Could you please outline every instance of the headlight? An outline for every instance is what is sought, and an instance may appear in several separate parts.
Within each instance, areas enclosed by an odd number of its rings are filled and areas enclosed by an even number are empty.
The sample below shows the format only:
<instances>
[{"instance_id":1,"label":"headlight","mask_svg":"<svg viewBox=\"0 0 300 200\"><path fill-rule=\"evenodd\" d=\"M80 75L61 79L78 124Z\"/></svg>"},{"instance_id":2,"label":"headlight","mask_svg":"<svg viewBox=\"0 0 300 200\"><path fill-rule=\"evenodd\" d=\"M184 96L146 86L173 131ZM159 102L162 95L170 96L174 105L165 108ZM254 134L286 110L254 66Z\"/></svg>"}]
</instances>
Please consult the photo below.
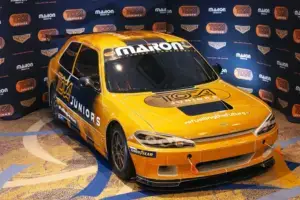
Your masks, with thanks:
<instances>
[{"instance_id":1,"label":"headlight","mask_svg":"<svg viewBox=\"0 0 300 200\"><path fill-rule=\"evenodd\" d=\"M194 147L195 145L195 143L193 141L181 138L176 137L169 135L154 133L143 131L139 131L134 134L134 135L137 140L142 144L147 146L161 148L177 148L190 147Z\"/></svg>"},{"instance_id":2,"label":"headlight","mask_svg":"<svg viewBox=\"0 0 300 200\"><path fill-rule=\"evenodd\" d=\"M254 133L256 134L254 135L260 135L269 131L273 128L275 127L276 123L274 115L271 113L260 126L256 129Z\"/></svg>"}]
</instances>

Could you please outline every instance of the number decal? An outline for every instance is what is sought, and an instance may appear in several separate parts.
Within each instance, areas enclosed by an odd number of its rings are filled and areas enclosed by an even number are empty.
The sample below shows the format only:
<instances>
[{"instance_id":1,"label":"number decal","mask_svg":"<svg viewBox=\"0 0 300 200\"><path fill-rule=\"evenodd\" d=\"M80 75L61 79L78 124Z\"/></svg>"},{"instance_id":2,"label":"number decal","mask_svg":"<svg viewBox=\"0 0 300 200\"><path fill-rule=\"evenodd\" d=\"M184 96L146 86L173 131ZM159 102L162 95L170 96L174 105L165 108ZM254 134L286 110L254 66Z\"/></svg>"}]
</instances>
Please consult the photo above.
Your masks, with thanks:
<instances>
[{"instance_id":1,"label":"number decal","mask_svg":"<svg viewBox=\"0 0 300 200\"><path fill-rule=\"evenodd\" d=\"M63 74L59 72L59 77L61 77L58 82L57 88L57 92L65 99L69 102L70 100L70 98L73 86L73 83L67 80L67 79Z\"/></svg>"}]
</instances>

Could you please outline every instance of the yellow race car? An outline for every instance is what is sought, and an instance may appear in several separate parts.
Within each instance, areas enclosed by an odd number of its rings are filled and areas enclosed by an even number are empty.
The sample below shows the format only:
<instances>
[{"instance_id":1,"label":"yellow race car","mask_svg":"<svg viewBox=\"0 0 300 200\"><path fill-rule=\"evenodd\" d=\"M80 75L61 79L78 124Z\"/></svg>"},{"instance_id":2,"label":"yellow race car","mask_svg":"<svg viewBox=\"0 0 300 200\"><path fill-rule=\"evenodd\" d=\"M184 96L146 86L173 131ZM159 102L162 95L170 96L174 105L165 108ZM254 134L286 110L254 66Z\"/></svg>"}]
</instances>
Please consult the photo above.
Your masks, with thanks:
<instances>
[{"instance_id":1,"label":"yellow race car","mask_svg":"<svg viewBox=\"0 0 300 200\"><path fill-rule=\"evenodd\" d=\"M266 166L274 164L273 153L273 147L278 135L278 128L271 110L266 104L254 96L243 91L221 80L218 75L221 71L220 65L211 66L191 44L182 38L162 33L142 31L127 31L116 33L99 33L71 36L49 63L48 76L49 100L54 117L64 121L69 127L78 131L83 139L94 146L99 152L109 160L116 175L125 180L135 178L139 183L159 187L175 187L186 181L195 180L236 171L253 166Z\"/></svg>"}]
</instances>

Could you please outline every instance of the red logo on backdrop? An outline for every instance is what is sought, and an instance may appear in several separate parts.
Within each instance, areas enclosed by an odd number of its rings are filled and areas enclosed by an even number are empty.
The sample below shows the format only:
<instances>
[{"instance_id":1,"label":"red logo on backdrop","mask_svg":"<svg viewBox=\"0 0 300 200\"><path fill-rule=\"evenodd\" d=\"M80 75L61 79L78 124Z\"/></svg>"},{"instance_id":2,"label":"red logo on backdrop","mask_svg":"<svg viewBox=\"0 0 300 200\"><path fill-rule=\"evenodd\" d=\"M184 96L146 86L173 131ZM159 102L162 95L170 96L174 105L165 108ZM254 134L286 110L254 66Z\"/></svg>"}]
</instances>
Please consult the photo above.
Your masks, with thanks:
<instances>
[{"instance_id":1,"label":"red logo on backdrop","mask_svg":"<svg viewBox=\"0 0 300 200\"><path fill-rule=\"evenodd\" d=\"M167 24L167 33L173 33L174 31L174 26L171 24Z\"/></svg>"},{"instance_id":2,"label":"red logo on backdrop","mask_svg":"<svg viewBox=\"0 0 300 200\"><path fill-rule=\"evenodd\" d=\"M125 7L122 9L122 13L125 18L133 18L144 17L146 14L146 8L142 6L127 6L129 7Z\"/></svg>"},{"instance_id":3,"label":"red logo on backdrop","mask_svg":"<svg viewBox=\"0 0 300 200\"><path fill-rule=\"evenodd\" d=\"M11 116L14 114L14 107L12 105L8 104L3 104L5 105L0 105L0 117L4 117Z\"/></svg>"},{"instance_id":4,"label":"red logo on backdrop","mask_svg":"<svg viewBox=\"0 0 300 200\"><path fill-rule=\"evenodd\" d=\"M275 7L274 11L274 15L275 19L280 20L287 20L289 15L288 9L286 7L282 7L278 6L276 7Z\"/></svg>"},{"instance_id":5,"label":"red logo on backdrop","mask_svg":"<svg viewBox=\"0 0 300 200\"><path fill-rule=\"evenodd\" d=\"M183 17L197 17L200 13L200 8L197 6L181 6L180 8L179 6L179 11L178 11L180 16Z\"/></svg>"},{"instance_id":6,"label":"red logo on backdrop","mask_svg":"<svg viewBox=\"0 0 300 200\"><path fill-rule=\"evenodd\" d=\"M93 28L93 32L115 32L117 29L115 25L113 24L104 24L100 25L95 25Z\"/></svg>"},{"instance_id":7,"label":"red logo on backdrop","mask_svg":"<svg viewBox=\"0 0 300 200\"><path fill-rule=\"evenodd\" d=\"M237 17L250 17L252 14L252 10L250 6L248 5L238 5L234 6L233 10L233 14Z\"/></svg>"},{"instance_id":8,"label":"red logo on backdrop","mask_svg":"<svg viewBox=\"0 0 300 200\"><path fill-rule=\"evenodd\" d=\"M289 82L286 80L282 78L278 77L276 79L276 85L277 89L278 89L284 92L288 92L289 90Z\"/></svg>"},{"instance_id":9,"label":"red logo on backdrop","mask_svg":"<svg viewBox=\"0 0 300 200\"><path fill-rule=\"evenodd\" d=\"M42 29L44 30L40 30L38 33L38 39L43 42L47 40L47 37L45 36L49 36L58 35L59 33L57 29Z\"/></svg>"},{"instance_id":10,"label":"red logo on backdrop","mask_svg":"<svg viewBox=\"0 0 300 200\"><path fill-rule=\"evenodd\" d=\"M272 93L268 91L261 89L259 91L259 97L265 101L272 103L274 102L274 97Z\"/></svg>"},{"instance_id":11,"label":"red logo on backdrop","mask_svg":"<svg viewBox=\"0 0 300 200\"><path fill-rule=\"evenodd\" d=\"M31 16L27 13L22 13L18 14L12 14L9 19L9 22L11 26L16 27L29 25L31 21Z\"/></svg>"},{"instance_id":12,"label":"red logo on backdrop","mask_svg":"<svg viewBox=\"0 0 300 200\"><path fill-rule=\"evenodd\" d=\"M153 24L152 29L153 31L160 32L166 32L167 26L166 22L157 22Z\"/></svg>"},{"instance_id":13,"label":"red logo on backdrop","mask_svg":"<svg viewBox=\"0 0 300 200\"><path fill-rule=\"evenodd\" d=\"M83 9L68 9L63 12L63 17L65 20L66 21L77 21L84 20L86 17L86 11Z\"/></svg>"},{"instance_id":14,"label":"red logo on backdrop","mask_svg":"<svg viewBox=\"0 0 300 200\"><path fill-rule=\"evenodd\" d=\"M16 86L16 90L20 93L26 92L29 91L34 90L36 86L36 80L34 78L31 78L23 80L17 82Z\"/></svg>"},{"instance_id":15,"label":"red logo on backdrop","mask_svg":"<svg viewBox=\"0 0 300 200\"><path fill-rule=\"evenodd\" d=\"M1 65L5 62L5 58L0 58L0 65Z\"/></svg>"},{"instance_id":16,"label":"red logo on backdrop","mask_svg":"<svg viewBox=\"0 0 300 200\"><path fill-rule=\"evenodd\" d=\"M128 30L135 30L133 31L139 30L143 30L144 29L144 25L125 25L125 29Z\"/></svg>"},{"instance_id":17,"label":"red logo on backdrop","mask_svg":"<svg viewBox=\"0 0 300 200\"><path fill-rule=\"evenodd\" d=\"M234 70L234 74L237 79L239 79L251 81L253 80L253 74L251 70L249 69L241 68L237 68Z\"/></svg>"},{"instance_id":18,"label":"red logo on backdrop","mask_svg":"<svg viewBox=\"0 0 300 200\"><path fill-rule=\"evenodd\" d=\"M296 43L300 43L300 29L295 29L293 33L293 38Z\"/></svg>"},{"instance_id":19,"label":"red logo on backdrop","mask_svg":"<svg viewBox=\"0 0 300 200\"><path fill-rule=\"evenodd\" d=\"M300 104L294 104L292 108L292 116L298 118L300 118Z\"/></svg>"},{"instance_id":20,"label":"red logo on backdrop","mask_svg":"<svg viewBox=\"0 0 300 200\"><path fill-rule=\"evenodd\" d=\"M46 93L43 93L42 97L42 101L45 103L48 102L48 92L44 92Z\"/></svg>"},{"instance_id":21,"label":"red logo on backdrop","mask_svg":"<svg viewBox=\"0 0 300 200\"><path fill-rule=\"evenodd\" d=\"M5 45L5 41L3 37L0 37L0 49L3 49Z\"/></svg>"},{"instance_id":22,"label":"red logo on backdrop","mask_svg":"<svg viewBox=\"0 0 300 200\"><path fill-rule=\"evenodd\" d=\"M208 23L206 27L206 31L210 34L226 34L228 30L227 24L223 23Z\"/></svg>"},{"instance_id":23,"label":"red logo on backdrop","mask_svg":"<svg viewBox=\"0 0 300 200\"><path fill-rule=\"evenodd\" d=\"M271 37L271 28L267 25L257 25L256 28L256 33L258 37L269 38Z\"/></svg>"}]
</instances>

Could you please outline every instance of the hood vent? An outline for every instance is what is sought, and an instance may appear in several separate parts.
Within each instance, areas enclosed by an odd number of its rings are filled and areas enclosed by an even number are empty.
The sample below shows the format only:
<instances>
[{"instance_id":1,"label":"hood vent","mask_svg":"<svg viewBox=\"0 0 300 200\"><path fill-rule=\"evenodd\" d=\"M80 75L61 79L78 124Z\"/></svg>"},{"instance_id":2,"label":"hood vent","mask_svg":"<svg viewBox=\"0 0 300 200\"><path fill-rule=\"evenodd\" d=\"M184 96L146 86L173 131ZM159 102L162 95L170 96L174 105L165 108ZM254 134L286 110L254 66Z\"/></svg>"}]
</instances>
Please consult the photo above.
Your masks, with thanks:
<instances>
[{"instance_id":1,"label":"hood vent","mask_svg":"<svg viewBox=\"0 0 300 200\"><path fill-rule=\"evenodd\" d=\"M180 107L178 107L178 109L187 115L192 116L204 114L220 111L233 109L233 107L224 101L216 101L218 102L213 102L201 104L192 105Z\"/></svg>"}]
</instances>

